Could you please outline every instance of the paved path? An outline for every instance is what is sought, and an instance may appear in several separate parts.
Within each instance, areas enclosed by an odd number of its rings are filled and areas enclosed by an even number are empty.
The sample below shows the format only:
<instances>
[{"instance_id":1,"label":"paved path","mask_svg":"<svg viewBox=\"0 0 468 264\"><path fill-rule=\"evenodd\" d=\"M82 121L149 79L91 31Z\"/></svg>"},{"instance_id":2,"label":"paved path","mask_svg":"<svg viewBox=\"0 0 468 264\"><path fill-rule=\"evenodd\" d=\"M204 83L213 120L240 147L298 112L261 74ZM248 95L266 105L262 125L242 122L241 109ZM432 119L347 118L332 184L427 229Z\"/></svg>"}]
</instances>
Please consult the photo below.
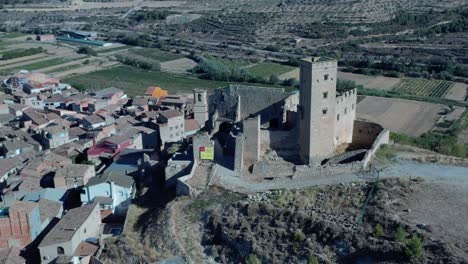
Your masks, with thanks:
<instances>
[{"instance_id":1,"label":"paved path","mask_svg":"<svg viewBox=\"0 0 468 264\"><path fill-rule=\"evenodd\" d=\"M329 176L321 178L283 179L269 181L255 182L246 180L235 176L233 172L220 166L215 183L233 191L249 193L256 192L261 192L274 189L296 189L305 188L313 186L338 184L342 183L361 182L375 180L374 177L367 173ZM407 161L401 161L384 168L380 173L380 178L390 178L394 177L407 178L423 177L427 182L435 182L460 185L468 185L468 167L455 166L413 162Z\"/></svg>"}]
</instances>

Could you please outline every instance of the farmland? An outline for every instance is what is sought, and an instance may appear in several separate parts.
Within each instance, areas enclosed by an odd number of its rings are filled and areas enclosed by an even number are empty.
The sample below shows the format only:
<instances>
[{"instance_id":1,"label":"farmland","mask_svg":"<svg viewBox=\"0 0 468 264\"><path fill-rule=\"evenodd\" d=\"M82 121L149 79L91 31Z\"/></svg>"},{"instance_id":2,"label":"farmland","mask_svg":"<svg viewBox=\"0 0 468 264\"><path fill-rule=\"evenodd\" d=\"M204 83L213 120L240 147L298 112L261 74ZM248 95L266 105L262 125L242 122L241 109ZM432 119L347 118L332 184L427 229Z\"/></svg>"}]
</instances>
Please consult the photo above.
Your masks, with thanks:
<instances>
[{"instance_id":1,"label":"farmland","mask_svg":"<svg viewBox=\"0 0 468 264\"><path fill-rule=\"evenodd\" d=\"M122 89L130 96L142 95L145 90L148 86L159 86L167 90L171 93L183 92L184 93L190 93L193 89L198 88L210 89L229 85L229 82L214 81L198 79L190 76L159 72L146 71L126 66L121 66L67 78L66 77L63 81L82 89L100 89L108 87L116 87Z\"/></svg>"},{"instance_id":2,"label":"farmland","mask_svg":"<svg viewBox=\"0 0 468 264\"><path fill-rule=\"evenodd\" d=\"M137 55L146 57L146 58L155 60L160 62L164 62L183 58L184 56L182 55L166 52L156 49L144 48L140 48L142 49L133 49L129 51L129 52Z\"/></svg>"},{"instance_id":3,"label":"farmland","mask_svg":"<svg viewBox=\"0 0 468 264\"><path fill-rule=\"evenodd\" d=\"M398 92L414 95L439 98L443 98L447 94L454 84L450 82L439 80L414 79L413 79L402 79L398 84L394 86L392 90Z\"/></svg>"},{"instance_id":4,"label":"farmland","mask_svg":"<svg viewBox=\"0 0 468 264\"><path fill-rule=\"evenodd\" d=\"M284 65L272 63L259 63L245 69L250 73L250 74L254 76L263 78L268 79L271 75L278 76L285 73L292 71L295 67Z\"/></svg>"}]
</instances>

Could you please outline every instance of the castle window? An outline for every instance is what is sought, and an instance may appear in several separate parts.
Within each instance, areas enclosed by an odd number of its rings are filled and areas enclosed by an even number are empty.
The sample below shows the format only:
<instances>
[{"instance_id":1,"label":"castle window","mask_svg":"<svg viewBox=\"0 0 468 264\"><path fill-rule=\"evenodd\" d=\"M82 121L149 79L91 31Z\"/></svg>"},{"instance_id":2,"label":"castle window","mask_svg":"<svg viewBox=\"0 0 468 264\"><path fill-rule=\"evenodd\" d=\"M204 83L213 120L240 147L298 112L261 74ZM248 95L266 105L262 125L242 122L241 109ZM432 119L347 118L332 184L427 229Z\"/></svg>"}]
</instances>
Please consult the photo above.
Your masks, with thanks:
<instances>
[{"instance_id":1,"label":"castle window","mask_svg":"<svg viewBox=\"0 0 468 264\"><path fill-rule=\"evenodd\" d=\"M329 79L329 74L325 74L324 77L324 79L325 81Z\"/></svg>"},{"instance_id":2,"label":"castle window","mask_svg":"<svg viewBox=\"0 0 468 264\"><path fill-rule=\"evenodd\" d=\"M197 94L198 98L198 101L201 102L202 100L202 95L201 94Z\"/></svg>"},{"instance_id":3,"label":"castle window","mask_svg":"<svg viewBox=\"0 0 468 264\"><path fill-rule=\"evenodd\" d=\"M328 92L324 92L323 95L324 100L325 99L328 98Z\"/></svg>"},{"instance_id":4,"label":"castle window","mask_svg":"<svg viewBox=\"0 0 468 264\"><path fill-rule=\"evenodd\" d=\"M327 108L323 108L322 110L322 114L325 115L327 114L328 110Z\"/></svg>"},{"instance_id":5,"label":"castle window","mask_svg":"<svg viewBox=\"0 0 468 264\"><path fill-rule=\"evenodd\" d=\"M338 113L337 115L337 121L341 120L340 119L340 115Z\"/></svg>"}]
</instances>

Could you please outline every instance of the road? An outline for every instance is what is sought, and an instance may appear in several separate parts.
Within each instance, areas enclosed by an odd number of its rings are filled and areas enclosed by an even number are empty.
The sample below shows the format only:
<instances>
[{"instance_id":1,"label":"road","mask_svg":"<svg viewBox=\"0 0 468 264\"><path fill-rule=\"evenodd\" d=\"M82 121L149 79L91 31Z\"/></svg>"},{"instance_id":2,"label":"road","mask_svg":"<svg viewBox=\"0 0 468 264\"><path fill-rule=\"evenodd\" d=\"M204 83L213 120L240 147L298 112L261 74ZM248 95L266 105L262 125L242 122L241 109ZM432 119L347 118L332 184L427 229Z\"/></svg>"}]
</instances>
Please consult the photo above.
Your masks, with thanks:
<instances>
[{"instance_id":1,"label":"road","mask_svg":"<svg viewBox=\"0 0 468 264\"><path fill-rule=\"evenodd\" d=\"M247 193L261 192L276 189L298 189L322 185L331 185L343 183L372 181L376 179L367 173L358 174L337 175L320 178L296 179L282 179L270 181L256 182L246 180L235 176L233 172L221 167L218 170L217 178L214 183L230 190ZM429 182L441 183L457 185L464 185L468 186L468 168L466 167L413 162L409 161L400 161L381 170L379 176L381 179L386 178L413 178L420 177Z\"/></svg>"}]
</instances>

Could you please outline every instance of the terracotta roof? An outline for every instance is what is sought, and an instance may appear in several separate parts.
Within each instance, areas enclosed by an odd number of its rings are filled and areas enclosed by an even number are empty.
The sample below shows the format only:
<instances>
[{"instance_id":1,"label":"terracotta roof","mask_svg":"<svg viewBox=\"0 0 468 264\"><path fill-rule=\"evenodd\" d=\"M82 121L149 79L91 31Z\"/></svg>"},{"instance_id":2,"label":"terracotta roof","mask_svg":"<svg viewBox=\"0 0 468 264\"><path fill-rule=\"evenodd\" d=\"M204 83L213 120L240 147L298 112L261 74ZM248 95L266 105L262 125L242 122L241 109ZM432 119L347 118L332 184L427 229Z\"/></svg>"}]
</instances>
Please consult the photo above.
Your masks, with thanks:
<instances>
[{"instance_id":1,"label":"terracotta roof","mask_svg":"<svg viewBox=\"0 0 468 264\"><path fill-rule=\"evenodd\" d=\"M76 249L74 253L75 256L90 256L95 255L99 248L99 246L92 244L88 242L81 242Z\"/></svg>"},{"instance_id":2,"label":"terracotta roof","mask_svg":"<svg viewBox=\"0 0 468 264\"><path fill-rule=\"evenodd\" d=\"M185 132L193 131L195 130L199 130L200 128L199 124L198 123L195 119L185 119L184 128Z\"/></svg>"},{"instance_id":3,"label":"terracotta roof","mask_svg":"<svg viewBox=\"0 0 468 264\"><path fill-rule=\"evenodd\" d=\"M41 221L43 222L48 219L52 219L58 215L62 209L62 204L58 202L45 199L41 199L38 203L40 214Z\"/></svg>"},{"instance_id":4,"label":"terracotta roof","mask_svg":"<svg viewBox=\"0 0 468 264\"><path fill-rule=\"evenodd\" d=\"M47 235L43 239L39 246L40 247L63 243L71 240L74 235L78 229L86 220L91 214L98 205L99 204L94 203L92 204L86 205L76 208L69 210ZM99 222L95 224L100 224Z\"/></svg>"},{"instance_id":5,"label":"terracotta roof","mask_svg":"<svg viewBox=\"0 0 468 264\"><path fill-rule=\"evenodd\" d=\"M167 111L163 111L159 112L160 114L168 119L180 116L184 115L183 114L181 111L177 110L165 110Z\"/></svg>"}]
</instances>

